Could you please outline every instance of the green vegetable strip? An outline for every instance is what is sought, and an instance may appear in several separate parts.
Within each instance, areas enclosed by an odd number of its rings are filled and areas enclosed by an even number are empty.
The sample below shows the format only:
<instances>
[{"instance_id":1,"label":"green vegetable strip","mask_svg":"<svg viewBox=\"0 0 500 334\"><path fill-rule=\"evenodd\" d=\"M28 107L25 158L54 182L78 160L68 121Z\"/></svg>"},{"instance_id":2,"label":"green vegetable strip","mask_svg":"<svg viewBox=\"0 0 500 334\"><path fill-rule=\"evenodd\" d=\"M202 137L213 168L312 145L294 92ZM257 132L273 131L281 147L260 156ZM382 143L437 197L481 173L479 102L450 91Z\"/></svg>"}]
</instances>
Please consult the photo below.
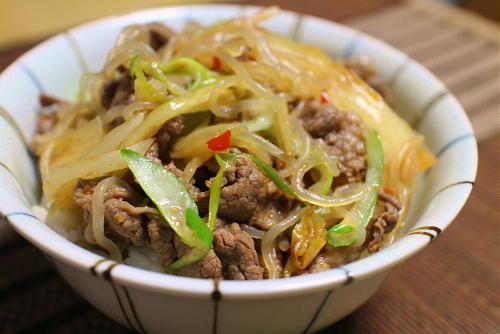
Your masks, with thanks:
<instances>
[{"instance_id":1,"label":"green vegetable strip","mask_svg":"<svg viewBox=\"0 0 500 334\"><path fill-rule=\"evenodd\" d=\"M131 74L135 76L138 84L143 91L148 95L150 99L154 101L163 103L167 100L165 96L161 96L151 85L148 81L140 65L140 60L137 56L131 59L130 68Z\"/></svg>"},{"instance_id":2,"label":"green vegetable strip","mask_svg":"<svg viewBox=\"0 0 500 334\"><path fill-rule=\"evenodd\" d=\"M351 210L351 213L359 218L361 226L354 226L350 219L346 218L340 223L329 229L327 235L327 240L330 245L337 246L347 246L356 241L356 228L366 228L372 217L374 212L378 196L379 189L381 185L381 181L384 162L384 156L382 144L379 135L375 129L370 129L365 132L365 143L367 154L367 170L365 182L370 190L367 195L356 203ZM346 227L350 226L354 229L351 230ZM345 231L350 230L350 232Z\"/></svg>"},{"instance_id":3,"label":"green vegetable strip","mask_svg":"<svg viewBox=\"0 0 500 334\"><path fill-rule=\"evenodd\" d=\"M163 83L171 93L178 96L183 94L184 90L176 84L167 79L167 78L160 68L160 66L157 62L144 60L139 58L136 62L138 67L147 74Z\"/></svg>"},{"instance_id":4,"label":"green vegetable strip","mask_svg":"<svg viewBox=\"0 0 500 334\"><path fill-rule=\"evenodd\" d=\"M333 182L333 175L331 174L330 173L327 177L327 179L324 184L321 190L320 189L320 194L323 195L327 195L330 190L332 186Z\"/></svg>"},{"instance_id":5,"label":"green vegetable strip","mask_svg":"<svg viewBox=\"0 0 500 334\"><path fill-rule=\"evenodd\" d=\"M212 245L213 237L211 230L207 226L204 220L198 215L197 210L190 207L186 209L185 216L186 225L193 231L198 241L197 246L192 248L190 252L169 266L166 271L169 272L174 271L184 266L188 265L201 259L207 255Z\"/></svg>"},{"instance_id":6,"label":"green vegetable strip","mask_svg":"<svg viewBox=\"0 0 500 334\"><path fill-rule=\"evenodd\" d=\"M333 183L334 176L326 164L319 165L319 166L315 168L322 174L321 179L316 183L312 185L309 189L312 191L317 192L321 195L327 195L331 189L331 187Z\"/></svg>"},{"instance_id":7,"label":"green vegetable strip","mask_svg":"<svg viewBox=\"0 0 500 334\"><path fill-rule=\"evenodd\" d=\"M210 189L209 208L209 212L208 225L211 231L213 231L215 224L221 194L221 190L224 171L226 167L224 162L218 154L215 154L215 158L219 166L219 170L218 171L212 182Z\"/></svg>"},{"instance_id":8,"label":"green vegetable strip","mask_svg":"<svg viewBox=\"0 0 500 334\"><path fill-rule=\"evenodd\" d=\"M179 57L172 60L166 64L162 64L160 67L161 71L167 74L184 74L193 77L194 81L190 86L190 90L195 90L202 87L204 83L209 77L209 72L207 68L203 65L195 60L191 58L185 57Z\"/></svg>"},{"instance_id":9,"label":"green vegetable strip","mask_svg":"<svg viewBox=\"0 0 500 334\"><path fill-rule=\"evenodd\" d=\"M203 65L192 58L184 57L176 58L165 64L159 64L158 62L145 60L138 57L134 57L131 62L130 67L131 72L138 80L140 86L152 99L158 102L165 102L167 98L155 90L148 81L145 75L146 74L156 79L164 84L169 92L177 96L181 95L185 93L184 89L168 79L165 75L172 74L178 74L191 76L193 80L189 87L188 91L192 91L202 87L210 85L216 82L218 74L209 70Z\"/></svg>"},{"instance_id":10,"label":"green vegetable strip","mask_svg":"<svg viewBox=\"0 0 500 334\"><path fill-rule=\"evenodd\" d=\"M329 231L332 231L333 233L342 234L346 234L351 232L354 231L354 227L349 225L339 224L334 225Z\"/></svg>"},{"instance_id":11,"label":"green vegetable strip","mask_svg":"<svg viewBox=\"0 0 500 334\"><path fill-rule=\"evenodd\" d=\"M262 169L271 179L276 185L277 187L287 194L296 198L299 199L296 193L292 190L290 186L284 179L280 177L277 171L272 167L268 165L267 164L256 157L252 155L248 155L252 161Z\"/></svg>"},{"instance_id":12,"label":"green vegetable strip","mask_svg":"<svg viewBox=\"0 0 500 334\"><path fill-rule=\"evenodd\" d=\"M198 209L196 204L180 181L173 173L136 152L128 149L122 149L120 152L122 157L127 163L134 176L144 191L157 207L161 214L176 234L180 237L181 241L192 248L190 252L176 262L169 266L168 270L175 270L183 266L194 262L204 257L208 252L212 243L212 235L210 230L206 224L198 215Z\"/></svg>"}]
</instances>

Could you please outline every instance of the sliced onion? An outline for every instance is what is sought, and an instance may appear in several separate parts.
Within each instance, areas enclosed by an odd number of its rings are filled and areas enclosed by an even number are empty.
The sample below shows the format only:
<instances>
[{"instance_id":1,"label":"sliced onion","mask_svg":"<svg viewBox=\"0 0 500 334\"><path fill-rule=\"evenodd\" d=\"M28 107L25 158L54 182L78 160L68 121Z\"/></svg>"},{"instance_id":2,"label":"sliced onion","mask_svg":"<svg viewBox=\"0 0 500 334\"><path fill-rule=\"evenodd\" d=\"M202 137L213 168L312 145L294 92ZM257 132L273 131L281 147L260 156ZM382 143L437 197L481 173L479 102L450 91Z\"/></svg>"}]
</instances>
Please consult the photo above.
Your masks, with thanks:
<instances>
[{"instance_id":1,"label":"sliced onion","mask_svg":"<svg viewBox=\"0 0 500 334\"><path fill-rule=\"evenodd\" d=\"M107 250L112 258L117 262L121 262L122 258L121 253L117 245L110 239L105 236L104 229L104 204L106 191L111 185L115 183L115 178L109 177L99 182L94 189L92 200L92 231L97 244Z\"/></svg>"},{"instance_id":2,"label":"sliced onion","mask_svg":"<svg viewBox=\"0 0 500 334\"><path fill-rule=\"evenodd\" d=\"M252 238L257 239L263 239L265 232L254 227L246 224L240 224L241 229L249 234Z\"/></svg>"},{"instance_id":3,"label":"sliced onion","mask_svg":"<svg viewBox=\"0 0 500 334\"><path fill-rule=\"evenodd\" d=\"M55 197L71 196L67 194L58 194L58 192L64 185L81 178L94 178L106 175L109 173L127 168L126 162L121 159L119 150L110 152L91 157L87 157L69 164L51 169L47 178L44 183L43 189L50 201ZM147 151L153 142L153 139L149 139L128 148L143 154ZM65 187L66 191L72 191L71 187Z\"/></svg>"},{"instance_id":4,"label":"sliced onion","mask_svg":"<svg viewBox=\"0 0 500 334\"><path fill-rule=\"evenodd\" d=\"M332 195L320 195L309 190L303 187L302 180L307 172L317 164L310 164L302 167L297 171L296 175L292 176L292 187L302 200L314 205L330 207L333 206L340 206L352 203L362 198L366 194L369 189L364 183L352 183L339 187L337 187Z\"/></svg>"},{"instance_id":5,"label":"sliced onion","mask_svg":"<svg viewBox=\"0 0 500 334\"><path fill-rule=\"evenodd\" d=\"M98 145L84 156L89 157L108 152L121 148L120 145L130 134L144 119L144 113L142 113L137 115L133 118L126 122L114 128L103 137Z\"/></svg>"},{"instance_id":6,"label":"sliced onion","mask_svg":"<svg viewBox=\"0 0 500 334\"><path fill-rule=\"evenodd\" d=\"M233 123L227 123L214 125L201 128L195 130L186 136L181 138L174 144L170 153L170 157L177 159L198 156L204 159L211 156L212 152L208 148L206 144L207 141L219 135L227 130L231 130L232 136L247 130L241 122L235 122Z\"/></svg>"},{"instance_id":7,"label":"sliced onion","mask_svg":"<svg viewBox=\"0 0 500 334\"><path fill-rule=\"evenodd\" d=\"M258 97L266 101L266 102L274 112L274 124L276 128L276 134L279 143L287 155L293 155L292 139L292 135L288 110L286 102L283 98L280 98L253 80L243 65L225 52L219 51L217 54L223 62L229 66L246 86L250 90Z\"/></svg>"},{"instance_id":8,"label":"sliced onion","mask_svg":"<svg viewBox=\"0 0 500 334\"><path fill-rule=\"evenodd\" d=\"M123 105L117 105L112 107L108 110L100 115L104 125L106 125L106 126L110 124L122 115L123 110L125 106Z\"/></svg>"},{"instance_id":9,"label":"sliced onion","mask_svg":"<svg viewBox=\"0 0 500 334\"><path fill-rule=\"evenodd\" d=\"M217 116L223 118L229 118L234 117L237 113L234 107L222 106L218 104L220 96L221 96L222 92L233 86L238 82L238 78L233 75L225 78L220 81L214 85L209 97L208 101L208 105L212 113Z\"/></svg>"},{"instance_id":10,"label":"sliced onion","mask_svg":"<svg viewBox=\"0 0 500 334\"><path fill-rule=\"evenodd\" d=\"M247 149L249 153L254 155L268 164L273 165L269 155L284 160L285 158L284 152L279 148L266 139L253 132L243 132L232 136L231 141L233 145Z\"/></svg>"},{"instance_id":11,"label":"sliced onion","mask_svg":"<svg viewBox=\"0 0 500 334\"><path fill-rule=\"evenodd\" d=\"M204 161L199 157L195 156L189 161L185 167L181 177L180 179L182 184L188 189L189 189L189 184L197 169L202 165Z\"/></svg>"},{"instance_id":12,"label":"sliced onion","mask_svg":"<svg viewBox=\"0 0 500 334\"><path fill-rule=\"evenodd\" d=\"M268 271L270 279L277 279L280 275L277 262L276 253L275 240L277 236L298 222L305 212L305 209L302 209L294 211L287 217L283 220L277 224L273 225L264 235L262 239L262 244L261 249L263 257L264 262Z\"/></svg>"}]
</instances>

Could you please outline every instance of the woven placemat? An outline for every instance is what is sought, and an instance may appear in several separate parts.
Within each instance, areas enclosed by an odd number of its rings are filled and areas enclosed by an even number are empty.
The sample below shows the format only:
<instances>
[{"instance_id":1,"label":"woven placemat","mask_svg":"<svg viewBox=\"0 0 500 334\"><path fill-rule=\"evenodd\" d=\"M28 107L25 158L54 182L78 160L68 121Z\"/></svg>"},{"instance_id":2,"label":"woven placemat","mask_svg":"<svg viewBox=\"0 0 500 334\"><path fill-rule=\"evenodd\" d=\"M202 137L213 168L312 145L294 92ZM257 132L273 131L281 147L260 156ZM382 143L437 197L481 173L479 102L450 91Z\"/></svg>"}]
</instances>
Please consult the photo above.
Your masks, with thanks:
<instances>
[{"instance_id":1,"label":"woven placemat","mask_svg":"<svg viewBox=\"0 0 500 334\"><path fill-rule=\"evenodd\" d=\"M342 22L379 38L406 52L429 68L442 80L458 98L469 114L479 140L485 140L498 132L498 113L499 109L498 92L498 26L459 11L425 2L418 0L391 6L375 12ZM14 233L4 220L0 216L0 333L130 333L130 331L109 319L86 302L71 289L53 269L40 251Z\"/></svg>"},{"instance_id":2,"label":"woven placemat","mask_svg":"<svg viewBox=\"0 0 500 334\"><path fill-rule=\"evenodd\" d=\"M468 114L479 143L500 132L499 119L500 106L499 95L499 25L469 12L439 3L421 0L413 0L390 6L379 11L344 21L342 23L367 33L384 41L403 51L424 65L440 79L458 99Z\"/></svg>"}]
</instances>

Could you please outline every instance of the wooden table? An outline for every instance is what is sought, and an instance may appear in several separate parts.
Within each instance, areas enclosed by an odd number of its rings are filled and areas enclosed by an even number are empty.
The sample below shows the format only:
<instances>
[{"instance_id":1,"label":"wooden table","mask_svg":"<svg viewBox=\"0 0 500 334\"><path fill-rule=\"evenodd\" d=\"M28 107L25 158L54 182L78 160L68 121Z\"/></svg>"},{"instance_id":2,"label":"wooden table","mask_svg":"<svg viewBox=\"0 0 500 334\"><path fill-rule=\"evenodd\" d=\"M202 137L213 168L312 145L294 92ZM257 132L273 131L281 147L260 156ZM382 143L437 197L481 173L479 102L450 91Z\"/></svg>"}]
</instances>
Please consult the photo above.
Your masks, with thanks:
<instances>
[{"instance_id":1,"label":"wooden table","mask_svg":"<svg viewBox=\"0 0 500 334\"><path fill-rule=\"evenodd\" d=\"M440 239L406 262L388 279L374 297L358 310L320 333L468 333L475 334L500 332L498 268L499 264L498 231L499 180L499 161L500 135L480 144L479 170L476 185L466 206ZM67 333L128 333L126 329L108 319L76 295L48 264L42 254L25 241L16 238L0 248L0 332ZM345 19L383 7L395 2L394 0L341 0L333 1L319 0L297 1L277 0L272 2L285 8L337 20ZM0 71L30 47L24 46L16 49L0 52ZM38 260L36 268L25 269L19 263L28 258ZM271 1L255 0L250 3L267 5ZM28 307L24 303L33 303L36 298L37 307ZM53 296L57 290L57 299Z\"/></svg>"}]
</instances>

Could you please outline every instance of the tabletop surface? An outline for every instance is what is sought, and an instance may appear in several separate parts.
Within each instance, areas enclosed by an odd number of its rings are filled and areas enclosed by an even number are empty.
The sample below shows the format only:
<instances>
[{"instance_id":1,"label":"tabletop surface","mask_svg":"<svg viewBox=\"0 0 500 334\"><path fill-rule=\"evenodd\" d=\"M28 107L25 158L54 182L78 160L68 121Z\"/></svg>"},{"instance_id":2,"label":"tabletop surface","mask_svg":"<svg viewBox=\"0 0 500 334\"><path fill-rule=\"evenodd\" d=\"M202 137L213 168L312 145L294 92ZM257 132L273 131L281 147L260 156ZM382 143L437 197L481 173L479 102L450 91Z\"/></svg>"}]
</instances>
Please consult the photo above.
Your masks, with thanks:
<instances>
[{"instance_id":1,"label":"tabletop surface","mask_svg":"<svg viewBox=\"0 0 500 334\"><path fill-rule=\"evenodd\" d=\"M498 234L499 172L500 135L496 134L479 145L479 166L477 179L470 198L452 225L433 243L395 270L378 291L366 304L347 317L320 333L328 333L500 333L500 316L498 272L499 264ZM37 249L19 237L13 236L0 242L0 333L29 332L40 333L128 333L128 330L108 319L83 300L62 280ZM272 2L284 8L342 21L383 8L397 2L393 0L344 0L328 1L318 0L298 1L276 0ZM24 46L0 52L0 71L30 47ZM250 3L267 5L271 1L255 0ZM22 265L27 260L38 265L26 267Z\"/></svg>"}]
</instances>

